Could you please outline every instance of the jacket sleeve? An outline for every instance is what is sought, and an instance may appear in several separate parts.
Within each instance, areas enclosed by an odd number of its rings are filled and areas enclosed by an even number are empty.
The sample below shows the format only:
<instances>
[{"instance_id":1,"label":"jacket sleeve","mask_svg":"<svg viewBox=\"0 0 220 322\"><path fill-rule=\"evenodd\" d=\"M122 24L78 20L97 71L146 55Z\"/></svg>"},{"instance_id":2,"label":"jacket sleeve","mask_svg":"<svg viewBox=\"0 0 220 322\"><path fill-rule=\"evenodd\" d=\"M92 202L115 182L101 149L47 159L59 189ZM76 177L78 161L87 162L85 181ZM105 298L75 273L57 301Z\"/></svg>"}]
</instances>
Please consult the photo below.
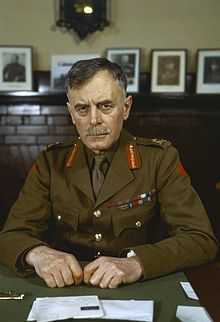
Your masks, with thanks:
<instances>
[{"instance_id":1,"label":"jacket sleeve","mask_svg":"<svg viewBox=\"0 0 220 322\"><path fill-rule=\"evenodd\" d=\"M39 245L46 245L46 236L49 218L51 213L50 198L50 173L45 154L45 152L42 152L33 166L17 199L9 214L8 219L3 229L0 233L0 253L5 255L0 258L2 263L8 266L18 273L25 273L19 270L18 260L27 250Z\"/></svg>"},{"instance_id":2,"label":"jacket sleeve","mask_svg":"<svg viewBox=\"0 0 220 322\"><path fill-rule=\"evenodd\" d=\"M192 266L199 265L214 259L217 252L218 243L214 235L206 212L199 197L191 185L190 179L181 164L177 150L171 146L161 151L160 157L157 162L156 176L158 196L160 207L160 214L168 229L169 237L154 244L150 244L134 247L135 252L140 258L142 262L144 271L144 278L150 278L166 274Z\"/></svg>"}]
</instances>

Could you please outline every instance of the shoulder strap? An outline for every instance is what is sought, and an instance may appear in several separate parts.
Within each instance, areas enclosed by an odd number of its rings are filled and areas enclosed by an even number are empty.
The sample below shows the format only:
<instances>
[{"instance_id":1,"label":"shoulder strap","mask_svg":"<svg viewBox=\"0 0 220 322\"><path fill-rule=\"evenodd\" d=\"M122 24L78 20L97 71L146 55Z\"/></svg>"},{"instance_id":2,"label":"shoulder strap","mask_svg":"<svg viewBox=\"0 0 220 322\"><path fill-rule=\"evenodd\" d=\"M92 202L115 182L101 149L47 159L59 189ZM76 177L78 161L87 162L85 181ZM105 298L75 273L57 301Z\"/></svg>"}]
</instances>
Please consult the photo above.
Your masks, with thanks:
<instances>
[{"instance_id":1,"label":"shoulder strap","mask_svg":"<svg viewBox=\"0 0 220 322\"><path fill-rule=\"evenodd\" d=\"M140 137L136 138L136 140L137 144L141 145L150 146L158 147L164 149L169 148L167 147L171 146L171 142L164 139L154 138L143 138Z\"/></svg>"}]
</instances>

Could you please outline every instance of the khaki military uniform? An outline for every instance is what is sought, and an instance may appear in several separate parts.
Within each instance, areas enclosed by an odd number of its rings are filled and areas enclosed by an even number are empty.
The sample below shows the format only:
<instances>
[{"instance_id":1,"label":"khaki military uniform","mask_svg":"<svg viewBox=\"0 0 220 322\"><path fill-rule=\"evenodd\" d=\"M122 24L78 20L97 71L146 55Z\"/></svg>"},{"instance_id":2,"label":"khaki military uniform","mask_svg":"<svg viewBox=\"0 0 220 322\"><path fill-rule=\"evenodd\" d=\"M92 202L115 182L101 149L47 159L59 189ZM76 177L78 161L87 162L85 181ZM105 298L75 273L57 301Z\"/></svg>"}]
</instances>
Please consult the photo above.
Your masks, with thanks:
<instances>
[{"instance_id":1,"label":"khaki military uniform","mask_svg":"<svg viewBox=\"0 0 220 322\"><path fill-rule=\"evenodd\" d=\"M1 261L20 273L24 273L19 265L22 254L33 247L43 244L48 244L55 248L72 253L80 260L92 260L100 255L115 256L125 256L128 249L133 249L140 258L144 269L144 278L151 278L188 267L206 262L214 258L217 250L217 242L213 234L209 220L198 196L191 186L189 177L181 165L177 151L169 142L163 140L135 138L123 130L118 148L115 153L100 193L95 201L92 188L90 174L82 142L78 139L71 143L54 145L41 153L29 175L16 203L11 210L9 217L4 229L0 234L0 247Z\"/></svg>"}]
</instances>

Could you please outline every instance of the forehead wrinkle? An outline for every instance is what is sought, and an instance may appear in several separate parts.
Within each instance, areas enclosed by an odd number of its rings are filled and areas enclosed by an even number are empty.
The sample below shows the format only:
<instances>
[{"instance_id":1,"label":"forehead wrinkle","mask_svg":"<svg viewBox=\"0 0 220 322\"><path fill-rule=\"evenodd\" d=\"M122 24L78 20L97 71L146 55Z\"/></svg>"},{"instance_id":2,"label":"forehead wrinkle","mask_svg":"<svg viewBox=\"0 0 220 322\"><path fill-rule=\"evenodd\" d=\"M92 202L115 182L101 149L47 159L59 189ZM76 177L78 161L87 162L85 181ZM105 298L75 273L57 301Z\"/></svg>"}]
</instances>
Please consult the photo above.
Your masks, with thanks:
<instances>
[{"instance_id":1,"label":"forehead wrinkle","mask_svg":"<svg viewBox=\"0 0 220 322\"><path fill-rule=\"evenodd\" d=\"M90 104L88 105L95 104L105 101L111 101L111 102L117 97L116 92L115 94L113 90L107 92L103 92L103 90L101 90L92 95L92 98L90 94L88 95L87 96L85 92L82 93L82 95L74 95L74 92L72 96L72 103L73 101L74 105L81 104Z\"/></svg>"},{"instance_id":2,"label":"forehead wrinkle","mask_svg":"<svg viewBox=\"0 0 220 322\"><path fill-rule=\"evenodd\" d=\"M103 102L112 102L112 98L108 98L105 96L95 99L91 98L92 99L86 99L75 101L74 102L74 106L81 105L96 105Z\"/></svg>"},{"instance_id":3,"label":"forehead wrinkle","mask_svg":"<svg viewBox=\"0 0 220 322\"><path fill-rule=\"evenodd\" d=\"M120 86L118 81L114 79L111 75L101 72L97 74L96 74L92 79L82 86L78 88L73 89L69 91L69 95L73 103L78 102L85 104L88 104L88 102L97 104L97 102L105 100L109 100L113 101L118 99L118 96L122 96L124 99L124 92ZM104 78L102 77L105 76Z\"/></svg>"}]
</instances>

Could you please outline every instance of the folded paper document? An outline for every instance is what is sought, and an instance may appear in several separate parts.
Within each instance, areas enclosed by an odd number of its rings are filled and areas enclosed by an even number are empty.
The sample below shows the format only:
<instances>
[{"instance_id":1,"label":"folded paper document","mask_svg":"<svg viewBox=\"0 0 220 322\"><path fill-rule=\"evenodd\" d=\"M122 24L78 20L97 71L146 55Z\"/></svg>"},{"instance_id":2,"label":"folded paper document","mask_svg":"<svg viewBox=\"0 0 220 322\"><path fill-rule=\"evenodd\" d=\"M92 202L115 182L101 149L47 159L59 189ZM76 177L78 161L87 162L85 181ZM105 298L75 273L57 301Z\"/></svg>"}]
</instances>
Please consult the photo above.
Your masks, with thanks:
<instances>
[{"instance_id":1,"label":"folded paper document","mask_svg":"<svg viewBox=\"0 0 220 322\"><path fill-rule=\"evenodd\" d=\"M37 298L34 302L30 313L29 314L27 321L48 322L50 321L61 320L72 318L101 318L104 314L99 300L97 296L66 296L68 297L63 297Z\"/></svg>"},{"instance_id":2,"label":"folded paper document","mask_svg":"<svg viewBox=\"0 0 220 322\"><path fill-rule=\"evenodd\" d=\"M104 311L104 315L102 319L124 320L141 321L149 322L153 322L153 310L154 302L150 300L101 300L102 306Z\"/></svg>"},{"instance_id":3,"label":"folded paper document","mask_svg":"<svg viewBox=\"0 0 220 322\"><path fill-rule=\"evenodd\" d=\"M180 282L180 284L184 290L187 296L192 299L196 300L200 300L199 299L197 295L189 282Z\"/></svg>"},{"instance_id":4,"label":"folded paper document","mask_svg":"<svg viewBox=\"0 0 220 322\"><path fill-rule=\"evenodd\" d=\"M179 305L177 308L176 316L180 321L185 322L214 322L209 315L205 308L200 306L183 306Z\"/></svg>"},{"instance_id":5,"label":"folded paper document","mask_svg":"<svg viewBox=\"0 0 220 322\"><path fill-rule=\"evenodd\" d=\"M71 318L90 318L117 319L138 321L153 322L153 301L137 300L99 300L97 296L73 296L61 297L39 298L36 299L33 304L30 312L26 321L48 322L56 320L63 320Z\"/></svg>"}]
</instances>

